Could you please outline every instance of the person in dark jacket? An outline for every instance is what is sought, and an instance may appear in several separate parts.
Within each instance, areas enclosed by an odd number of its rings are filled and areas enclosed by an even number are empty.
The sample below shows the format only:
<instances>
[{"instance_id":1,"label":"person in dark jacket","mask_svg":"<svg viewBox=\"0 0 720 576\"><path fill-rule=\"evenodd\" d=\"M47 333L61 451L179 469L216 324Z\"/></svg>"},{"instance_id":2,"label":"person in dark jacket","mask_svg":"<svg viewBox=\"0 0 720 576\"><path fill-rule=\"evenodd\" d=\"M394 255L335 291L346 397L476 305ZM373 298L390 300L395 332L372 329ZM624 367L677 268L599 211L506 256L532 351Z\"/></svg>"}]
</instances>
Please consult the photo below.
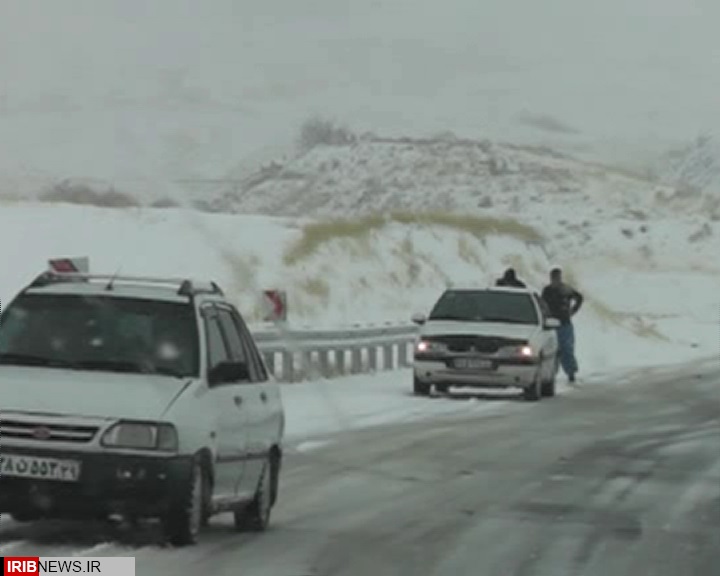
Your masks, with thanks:
<instances>
[{"instance_id":1,"label":"person in dark jacket","mask_svg":"<svg viewBox=\"0 0 720 576\"><path fill-rule=\"evenodd\" d=\"M575 338L572 318L580 309L583 303L583 295L574 288L563 282L561 269L555 266L550 273L550 284L543 289L542 296L550 311L551 316L555 318L560 322L560 326L557 330L560 362L562 368L570 382L574 382L578 369L578 365L575 355Z\"/></svg>"},{"instance_id":2,"label":"person in dark jacket","mask_svg":"<svg viewBox=\"0 0 720 576\"><path fill-rule=\"evenodd\" d=\"M496 286L501 287L507 287L526 288L525 284L517 278L515 270L512 268L508 268L505 272L502 278L501 278L496 281Z\"/></svg>"}]
</instances>

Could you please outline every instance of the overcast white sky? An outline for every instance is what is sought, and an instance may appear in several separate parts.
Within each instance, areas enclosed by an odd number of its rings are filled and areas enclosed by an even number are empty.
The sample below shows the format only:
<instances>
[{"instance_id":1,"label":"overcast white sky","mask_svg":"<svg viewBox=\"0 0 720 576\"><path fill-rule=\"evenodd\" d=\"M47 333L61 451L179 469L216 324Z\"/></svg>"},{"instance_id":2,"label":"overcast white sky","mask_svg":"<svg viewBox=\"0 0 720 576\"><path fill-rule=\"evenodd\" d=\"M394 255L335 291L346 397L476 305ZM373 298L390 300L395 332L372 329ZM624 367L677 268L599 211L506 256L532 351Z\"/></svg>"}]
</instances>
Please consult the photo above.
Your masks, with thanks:
<instances>
[{"instance_id":1,"label":"overcast white sky","mask_svg":"<svg viewBox=\"0 0 720 576\"><path fill-rule=\"evenodd\" d=\"M578 146L596 143L650 147L720 129L720 1L711 0L319 0L0 0L0 169L7 173L33 173L124 178L182 175L219 176L249 154L290 141L299 123L310 113L323 113L363 130L415 133L448 129L464 135L516 139L548 138ZM520 121L532 115L551 117L578 131L572 135L545 133Z\"/></svg>"}]
</instances>

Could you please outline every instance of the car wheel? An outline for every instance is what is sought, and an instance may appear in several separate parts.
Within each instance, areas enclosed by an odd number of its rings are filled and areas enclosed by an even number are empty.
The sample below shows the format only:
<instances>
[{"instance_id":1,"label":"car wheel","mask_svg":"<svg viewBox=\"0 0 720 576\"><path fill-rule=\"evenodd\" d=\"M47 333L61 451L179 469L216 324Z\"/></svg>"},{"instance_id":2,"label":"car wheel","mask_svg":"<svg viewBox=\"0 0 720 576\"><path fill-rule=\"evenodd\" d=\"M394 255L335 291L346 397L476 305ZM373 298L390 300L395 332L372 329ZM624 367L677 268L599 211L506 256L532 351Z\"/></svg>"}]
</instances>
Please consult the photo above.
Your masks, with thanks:
<instances>
[{"instance_id":1,"label":"car wheel","mask_svg":"<svg viewBox=\"0 0 720 576\"><path fill-rule=\"evenodd\" d=\"M532 383L527 387L523 389L523 396L526 401L536 402L541 399L542 387L542 379L541 372L542 371L538 370L534 378Z\"/></svg>"},{"instance_id":2,"label":"car wheel","mask_svg":"<svg viewBox=\"0 0 720 576\"><path fill-rule=\"evenodd\" d=\"M205 473L204 477L205 479L203 483L203 511L201 521L201 528L205 528L209 525L212 514L212 506L213 484L209 476Z\"/></svg>"},{"instance_id":3,"label":"car wheel","mask_svg":"<svg viewBox=\"0 0 720 576\"><path fill-rule=\"evenodd\" d=\"M556 394L556 376L558 371L559 365L559 361L556 355L553 361L553 367L552 372L548 380L543 381L542 388L542 395L546 397L554 397Z\"/></svg>"},{"instance_id":4,"label":"car wheel","mask_svg":"<svg viewBox=\"0 0 720 576\"><path fill-rule=\"evenodd\" d=\"M270 458L271 484L271 507L274 507L277 501L279 494L279 484L281 464L281 455L278 453L273 453Z\"/></svg>"},{"instance_id":5,"label":"car wheel","mask_svg":"<svg viewBox=\"0 0 720 576\"><path fill-rule=\"evenodd\" d=\"M272 479L271 460L267 459L255 495L251 503L241 509L234 512L234 520L235 528L240 531L251 531L258 532L265 531L269 525L272 505Z\"/></svg>"},{"instance_id":6,"label":"car wheel","mask_svg":"<svg viewBox=\"0 0 720 576\"><path fill-rule=\"evenodd\" d=\"M413 384L413 391L415 395L424 396L429 396L430 392L430 385L421 381L415 376Z\"/></svg>"},{"instance_id":7,"label":"car wheel","mask_svg":"<svg viewBox=\"0 0 720 576\"><path fill-rule=\"evenodd\" d=\"M436 385L436 391L441 394L447 394L449 391L449 385L443 384L439 384L441 385Z\"/></svg>"},{"instance_id":8,"label":"car wheel","mask_svg":"<svg viewBox=\"0 0 720 576\"><path fill-rule=\"evenodd\" d=\"M205 505L204 501L206 492L205 487L207 475L199 461L193 465L191 477L184 487L178 500L167 513L163 519L163 528L168 541L175 546L184 546L196 543L203 520Z\"/></svg>"}]
</instances>

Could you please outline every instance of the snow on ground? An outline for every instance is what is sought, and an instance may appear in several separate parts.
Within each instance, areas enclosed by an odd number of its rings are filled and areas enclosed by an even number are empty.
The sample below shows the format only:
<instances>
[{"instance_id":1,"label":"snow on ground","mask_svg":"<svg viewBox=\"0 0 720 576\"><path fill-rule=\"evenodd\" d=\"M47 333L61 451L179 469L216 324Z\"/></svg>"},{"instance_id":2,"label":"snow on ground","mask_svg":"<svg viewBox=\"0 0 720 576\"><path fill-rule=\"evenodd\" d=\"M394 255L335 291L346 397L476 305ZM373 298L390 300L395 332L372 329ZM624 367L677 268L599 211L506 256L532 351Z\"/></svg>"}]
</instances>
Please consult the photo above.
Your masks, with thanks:
<instances>
[{"instance_id":1,"label":"snow on ground","mask_svg":"<svg viewBox=\"0 0 720 576\"><path fill-rule=\"evenodd\" d=\"M652 168L666 181L678 184L687 188L706 189L716 193L720 192L720 136L707 135L697 138L692 142L678 149L669 152L661 157Z\"/></svg>"},{"instance_id":2,"label":"snow on ground","mask_svg":"<svg viewBox=\"0 0 720 576\"><path fill-rule=\"evenodd\" d=\"M323 380L299 385L295 384L283 385L282 394L286 410L287 424L286 437L292 449L299 451L310 451L321 447L331 440L308 440L312 438L365 427L461 414L486 414L507 405L507 402L483 402L478 398L485 397L510 401L518 397L517 393L491 392L479 394L477 390L452 392L449 396L438 396L430 398L412 396L412 370L406 369L375 374L350 376L335 380Z\"/></svg>"},{"instance_id":3,"label":"snow on ground","mask_svg":"<svg viewBox=\"0 0 720 576\"><path fill-rule=\"evenodd\" d=\"M622 232L627 223L613 221L599 222L592 242L582 243L585 228L569 228L565 238L554 238L545 244L527 243L518 236L477 235L444 226L390 222L363 235L341 239L331 238L292 264L285 261L286 252L303 236L298 220L260 216L205 214L184 210L107 210L78 206L19 203L0 205L0 300L4 304L54 256L90 255L93 271L111 273L210 277L221 283L244 311L257 320L257 291L273 286L289 289L291 322L296 325L344 325L360 322L407 321L412 312L426 310L449 282L488 284L508 264L514 265L525 279L538 288L544 283L549 264L560 254L571 278L589 298L576 323L578 354L582 372L580 386L621 385L642 374L698 359L717 356L717 297L720 274L714 262L716 227L709 236L690 243L686 240L696 224L691 220L635 222L632 236ZM530 408L500 392L452 391L450 397L417 398L411 395L410 369L282 386L288 451L314 451L331 442L337 432L391 423L477 415ZM42 527L32 534L32 546L25 540L28 536L5 518L0 519L3 537L18 539L0 546L0 552L8 554L41 544L44 556L93 555L132 555L142 562L166 553L153 546L138 549L132 544L98 542L103 538L80 527L68 528L60 542L55 535L51 545L43 544ZM574 391L560 378L560 395Z\"/></svg>"},{"instance_id":4,"label":"snow on ground","mask_svg":"<svg viewBox=\"0 0 720 576\"><path fill-rule=\"evenodd\" d=\"M293 223L266 217L208 216L191 211L173 210L109 210L61 205L0 204L0 265L5 271L0 278L0 300L7 301L24 285L46 268L48 258L55 256L89 255L94 273L183 277L214 278L231 294L255 296L262 286L272 286L276 280L273 274L280 256L279 247L286 243L293 232ZM252 299L239 299L245 307L256 305Z\"/></svg>"},{"instance_id":5,"label":"snow on ground","mask_svg":"<svg viewBox=\"0 0 720 576\"><path fill-rule=\"evenodd\" d=\"M687 230L681 225L672 226L654 222L649 225L667 245L652 240L660 263L646 256L643 268L634 259L643 257L643 241L616 232L616 237L602 236L586 248L565 238L567 246L528 244L522 238L510 236L478 236L446 226L390 223L353 238L331 238L292 263L285 262L286 251L301 238L301 231L293 220L255 216L212 215L180 210L104 210L88 207L8 204L0 209L0 239L4 248L0 255L0 298L4 302L42 269L48 257L89 254L94 271L109 273L210 277L221 283L253 323L261 319L260 290L279 287L288 290L290 322L296 326L346 326L359 323L407 322L413 312L427 311L444 288L451 283L489 284L510 263L538 290L544 283L550 264L558 261L567 268L568 278L587 296L587 304L576 321L578 356L582 371L588 375L618 368L661 364L717 354L717 291L720 276L713 264L713 236L697 243L697 253L686 243Z\"/></svg>"},{"instance_id":6,"label":"snow on ground","mask_svg":"<svg viewBox=\"0 0 720 576\"><path fill-rule=\"evenodd\" d=\"M346 145L319 145L312 149L267 165L240 182L225 186L225 199L216 201L217 207L252 213L319 216L356 214L389 209L408 209L420 205L427 209L471 210L477 212L528 209L546 218L559 203L577 210L579 216L591 219L599 213L609 217L628 216L632 211L653 214L667 210L656 194L661 191L672 193L672 189L650 181L641 174L635 174L563 156L548 148L523 147L495 141L462 139L451 136L431 138L393 138L365 135Z\"/></svg>"}]
</instances>

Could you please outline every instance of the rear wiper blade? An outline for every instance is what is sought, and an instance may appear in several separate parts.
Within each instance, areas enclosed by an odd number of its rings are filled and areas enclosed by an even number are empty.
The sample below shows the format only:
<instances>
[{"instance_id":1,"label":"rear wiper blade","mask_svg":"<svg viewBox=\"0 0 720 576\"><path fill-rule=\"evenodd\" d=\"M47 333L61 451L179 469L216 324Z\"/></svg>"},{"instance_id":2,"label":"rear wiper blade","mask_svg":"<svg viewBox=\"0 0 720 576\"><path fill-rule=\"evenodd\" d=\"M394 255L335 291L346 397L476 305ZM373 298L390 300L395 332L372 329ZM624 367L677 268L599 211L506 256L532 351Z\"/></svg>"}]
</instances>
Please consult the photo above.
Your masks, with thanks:
<instances>
[{"instance_id":1,"label":"rear wiper blade","mask_svg":"<svg viewBox=\"0 0 720 576\"><path fill-rule=\"evenodd\" d=\"M77 369L77 365L73 362L59 359L48 358L40 356L16 353L4 353L0 355L0 364L11 365L21 365L28 366L62 368Z\"/></svg>"}]
</instances>

